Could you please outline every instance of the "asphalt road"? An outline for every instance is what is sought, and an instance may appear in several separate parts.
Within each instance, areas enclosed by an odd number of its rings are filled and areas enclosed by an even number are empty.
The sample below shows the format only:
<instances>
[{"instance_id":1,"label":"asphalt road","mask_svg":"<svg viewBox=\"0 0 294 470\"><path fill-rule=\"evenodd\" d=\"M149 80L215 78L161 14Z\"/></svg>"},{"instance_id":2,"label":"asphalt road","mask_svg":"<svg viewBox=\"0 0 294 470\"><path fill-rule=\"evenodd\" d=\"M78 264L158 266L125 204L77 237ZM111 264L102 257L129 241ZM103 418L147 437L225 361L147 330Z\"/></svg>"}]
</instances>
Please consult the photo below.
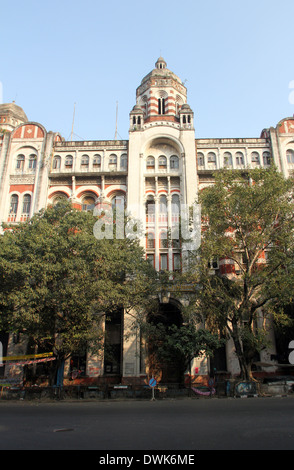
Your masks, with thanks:
<instances>
[{"instance_id":1,"label":"asphalt road","mask_svg":"<svg viewBox=\"0 0 294 470\"><path fill-rule=\"evenodd\" d=\"M115 450L128 451L154 451L158 450L173 451L230 450L294 450L294 397L275 398L215 399L191 399L144 401L88 401L43 403L39 402L0 402L0 450L92 450L111 451Z\"/></svg>"}]
</instances>

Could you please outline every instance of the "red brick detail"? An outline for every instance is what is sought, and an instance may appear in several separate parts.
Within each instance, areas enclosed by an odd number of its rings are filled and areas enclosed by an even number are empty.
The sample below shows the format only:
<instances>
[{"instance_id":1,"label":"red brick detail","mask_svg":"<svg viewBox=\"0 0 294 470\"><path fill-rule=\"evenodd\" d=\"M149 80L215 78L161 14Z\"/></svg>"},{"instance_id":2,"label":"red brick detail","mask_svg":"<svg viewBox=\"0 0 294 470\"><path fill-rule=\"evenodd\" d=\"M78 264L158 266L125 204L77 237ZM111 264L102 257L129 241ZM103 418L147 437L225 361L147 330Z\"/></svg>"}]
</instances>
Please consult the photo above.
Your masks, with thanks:
<instances>
[{"instance_id":1,"label":"red brick detail","mask_svg":"<svg viewBox=\"0 0 294 470\"><path fill-rule=\"evenodd\" d=\"M281 123L278 130L280 134L281 133L294 133L294 119L288 119L290 120L286 120Z\"/></svg>"},{"instance_id":2,"label":"red brick detail","mask_svg":"<svg viewBox=\"0 0 294 470\"><path fill-rule=\"evenodd\" d=\"M75 203L73 203L72 206L73 208L81 211L82 209L82 208L81 204Z\"/></svg>"},{"instance_id":3,"label":"red brick detail","mask_svg":"<svg viewBox=\"0 0 294 470\"><path fill-rule=\"evenodd\" d=\"M38 126L37 138L43 138L44 136L44 131L39 127Z\"/></svg>"},{"instance_id":4,"label":"red brick detail","mask_svg":"<svg viewBox=\"0 0 294 470\"><path fill-rule=\"evenodd\" d=\"M24 185L26 184L18 185L11 185L10 188L10 193L16 192L20 193L29 192L33 192L34 190L34 185L30 184Z\"/></svg>"},{"instance_id":5,"label":"red brick detail","mask_svg":"<svg viewBox=\"0 0 294 470\"><path fill-rule=\"evenodd\" d=\"M20 128L16 129L13 134L13 138L21 138L21 134L22 128L21 126Z\"/></svg>"},{"instance_id":6,"label":"red brick detail","mask_svg":"<svg viewBox=\"0 0 294 470\"><path fill-rule=\"evenodd\" d=\"M13 138L22 138L27 139L44 138L44 132L42 128L40 126L32 124L28 124L22 126L17 129L16 130L13 135ZM22 133L23 131L23 135L22 137Z\"/></svg>"},{"instance_id":7,"label":"red brick detail","mask_svg":"<svg viewBox=\"0 0 294 470\"><path fill-rule=\"evenodd\" d=\"M157 115L155 116L150 116L144 120L145 123L159 121L166 121L179 123L179 119L172 115Z\"/></svg>"},{"instance_id":8,"label":"red brick detail","mask_svg":"<svg viewBox=\"0 0 294 470\"><path fill-rule=\"evenodd\" d=\"M35 137L35 126L33 125L26 125L24 131L23 139L31 139Z\"/></svg>"}]
</instances>

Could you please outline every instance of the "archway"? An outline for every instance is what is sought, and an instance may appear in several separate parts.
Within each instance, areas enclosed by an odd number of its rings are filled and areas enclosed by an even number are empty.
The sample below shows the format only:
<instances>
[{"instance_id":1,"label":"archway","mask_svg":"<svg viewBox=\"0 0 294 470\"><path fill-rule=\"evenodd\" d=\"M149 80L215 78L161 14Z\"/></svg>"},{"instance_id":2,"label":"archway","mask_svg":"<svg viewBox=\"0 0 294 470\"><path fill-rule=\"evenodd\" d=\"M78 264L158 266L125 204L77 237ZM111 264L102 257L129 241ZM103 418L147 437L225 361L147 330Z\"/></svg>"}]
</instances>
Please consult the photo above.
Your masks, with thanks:
<instances>
[{"instance_id":1,"label":"archway","mask_svg":"<svg viewBox=\"0 0 294 470\"><path fill-rule=\"evenodd\" d=\"M183 384L186 359L180 352L175 352L171 345L173 344L173 328L180 329L183 324L183 320L180 307L176 302L170 301L167 303L159 303L157 309L148 316L148 322L150 326L150 330L147 347L149 376L154 376L161 384L172 383Z\"/></svg>"}]
</instances>

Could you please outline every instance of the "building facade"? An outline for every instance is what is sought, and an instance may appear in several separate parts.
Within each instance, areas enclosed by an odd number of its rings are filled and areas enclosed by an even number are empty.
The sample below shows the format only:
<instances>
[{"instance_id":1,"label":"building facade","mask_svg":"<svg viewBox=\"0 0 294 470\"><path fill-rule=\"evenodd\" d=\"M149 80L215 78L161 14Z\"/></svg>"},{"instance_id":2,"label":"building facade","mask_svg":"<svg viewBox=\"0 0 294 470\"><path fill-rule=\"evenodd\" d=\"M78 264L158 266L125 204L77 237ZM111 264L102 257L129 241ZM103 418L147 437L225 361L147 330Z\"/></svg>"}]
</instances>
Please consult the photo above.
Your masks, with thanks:
<instances>
[{"instance_id":1,"label":"building facade","mask_svg":"<svg viewBox=\"0 0 294 470\"><path fill-rule=\"evenodd\" d=\"M294 171L294 118L285 118L274 127L262 130L260 138L200 139L195 135L194 114L187 101L187 89L179 77L169 70L164 59L160 56L151 72L143 78L136 91L136 102L129 115L129 140L66 141L58 132L47 132L41 123L29 121L23 110L14 103L0 105L0 223L18 223L27 220L42 209L63 199L69 199L75 207L84 210L91 210L102 204L123 205L132 216L141 220L145 234L141 241L146 250L146 256L157 270L180 271L185 260L185 246L181 246L178 237L174 236L171 244L166 243L168 233L177 223L181 206L189 207L195 202L198 192L208 185L213 184L213 172L224 167L235 169L262 167L267 167L273 163L287 177ZM118 364L114 365L88 357L85 363L86 377L119 376L121 381L142 379L148 375L142 355L137 353L140 349L139 338L124 340L122 334L118 346ZM233 375L238 373L237 361L232 352L232 345L228 343L221 367ZM181 314L177 300L170 298L160 300L163 311L175 318ZM195 359L191 370L200 375L207 375L210 365L206 360ZM220 260L213 268L223 273L232 272L235 268L225 260ZM117 318L116 323L108 328L128 329L128 319ZM268 362L275 351L274 337L272 349L264 353L262 360Z\"/></svg>"}]
</instances>

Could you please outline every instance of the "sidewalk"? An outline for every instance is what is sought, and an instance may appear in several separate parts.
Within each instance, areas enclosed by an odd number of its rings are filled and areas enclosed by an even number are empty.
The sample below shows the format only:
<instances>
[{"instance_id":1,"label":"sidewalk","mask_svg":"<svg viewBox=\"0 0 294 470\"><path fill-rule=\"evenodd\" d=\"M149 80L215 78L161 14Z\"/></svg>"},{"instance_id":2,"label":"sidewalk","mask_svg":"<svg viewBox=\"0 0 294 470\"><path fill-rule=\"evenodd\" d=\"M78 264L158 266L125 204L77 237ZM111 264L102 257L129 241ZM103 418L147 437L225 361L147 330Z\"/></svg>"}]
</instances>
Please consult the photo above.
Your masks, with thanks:
<instances>
[{"instance_id":1,"label":"sidewalk","mask_svg":"<svg viewBox=\"0 0 294 470\"><path fill-rule=\"evenodd\" d=\"M159 385L154 388L154 398L157 400L190 398L188 399L243 398L268 397L294 397L294 377L276 377L267 380L265 383L251 383L231 381L226 381L226 383L216 383L215 388L196 385L191 388L181 387L175 388L171 384ZM36 386L23 388L19 387L2 387L0 395L0 401L11 400L29 400L53 401L60 400L64 401L77 400L124 400L128 399L133 400L151 400L153 396L152 392L152 388L147 385L134 387L119 384L111 386L75 386L53 387L42 387Z\"/></svg>"}]
</instances>

